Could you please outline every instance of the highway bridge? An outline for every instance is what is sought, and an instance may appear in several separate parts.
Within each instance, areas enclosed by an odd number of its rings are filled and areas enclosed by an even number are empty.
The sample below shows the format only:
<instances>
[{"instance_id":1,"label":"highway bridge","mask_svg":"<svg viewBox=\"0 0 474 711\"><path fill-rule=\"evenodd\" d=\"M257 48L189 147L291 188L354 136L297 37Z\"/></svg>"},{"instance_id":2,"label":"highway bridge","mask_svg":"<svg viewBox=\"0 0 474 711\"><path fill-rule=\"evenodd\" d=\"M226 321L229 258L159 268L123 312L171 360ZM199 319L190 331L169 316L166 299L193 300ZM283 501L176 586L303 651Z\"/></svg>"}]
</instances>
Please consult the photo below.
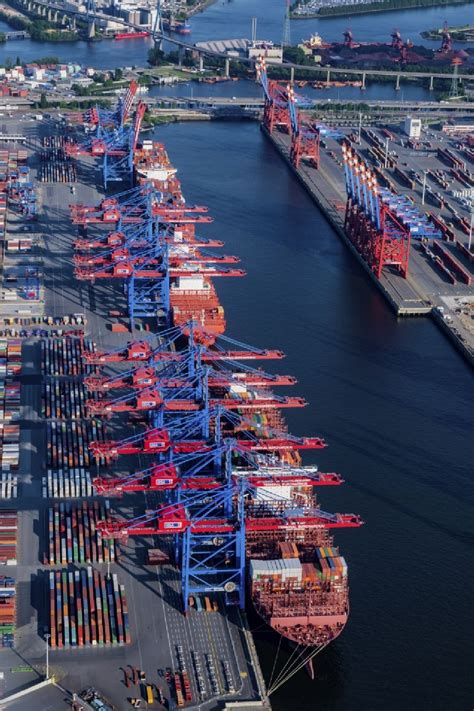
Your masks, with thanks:
<instances>
[{"instance_id":1,"label":"highway bridge","mask_svg":"<svg viewBox=\"0 0 474 711\"><path fill-rule=\"evenodd\" d=\"M285 67L290 68L293 74L296 70L312 71L316 76L322 76L329 82L331 76L344 75L359 77L362 81L362 85L364 89L367 76L394 77L397 89L402 79L425 78L430 79L430 88L433 88L434 79L449 79L451 75L446 73L429 71L413 72L402 71L394 69L368 69L355 68L347 69L341 68L301 65L290 63L285 63ZM65 18L69 16L75 20L80 19L90 25L96 20L105 21L113 21L127 28L138 31L142 31L143 27L125 20L125 19L98 12L79 12L70 4L61 4L44 0L16 0L18 6L25 8L28 12L37 14L51 21L65 23ZM204 57L218 58L225 60L225 71L228 76L232 59L227 54L214 51L207 47L197 46L166 34L160 31L151 31L154 41L160 44L165 41L174 45L183 53L189 51L199 58L201 70L203 66ZM461 73L463 71L456 71L457 79L474 80L474 75ZM238 61L251 65L255 65L255 60L243 57L239 57Z\"/></svg>"},{"instance_id":2,"label":"highway bridge","mask_svg":"<svg viewBox=\"0 0 474 711\"><path fill-rule=\"evenodd\" d=\"M263 99L258 97L187 97L163 96L147 96L145 101L152 108L162 108L165 113L171 109L215 112L226 109L239 109L243 111L255 112L263 109ZM399 111L404 113L411 112L439 115L459 114L470 115L474 114L474 102L452 101L418 101L366 100L362 99L361 102L370 109L377 110ZM315 109L320 108L324 109L331 103L339 107L344 111L344 104L355 105L357 110L358 101L333 100L322 97L319 99L315 99L313 105ZM74 104L80 102L91 102L108 96L95 94L90 96L74 97L64 97L56 96L51 100ZM8 101L12 104L12 97L5 97ZM110 98L116 98L114 93Z\"/></svg>"}]
</instances>

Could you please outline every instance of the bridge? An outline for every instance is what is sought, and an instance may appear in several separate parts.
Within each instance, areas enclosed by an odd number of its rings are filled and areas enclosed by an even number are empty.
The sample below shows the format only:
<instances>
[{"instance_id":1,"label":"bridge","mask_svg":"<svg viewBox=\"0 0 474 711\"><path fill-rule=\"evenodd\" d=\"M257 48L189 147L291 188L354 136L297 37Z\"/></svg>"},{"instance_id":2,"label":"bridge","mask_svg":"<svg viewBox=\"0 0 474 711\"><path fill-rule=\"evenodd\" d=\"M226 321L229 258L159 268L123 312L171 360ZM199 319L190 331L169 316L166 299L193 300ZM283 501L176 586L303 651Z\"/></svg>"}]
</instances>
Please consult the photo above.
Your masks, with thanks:
<instances>
[{"instance_id":1,"label":"bridge","mask_svg":"<svg viewBox=\"0 0 474 711\"><path fill-rule=\"evenodd\" d=\"M16 0L16 4L30 12L53 22L64 24L71 24L69 17L73 18L72 27L78 18L82 20L88 25L90 37L95 33L95 20L106 22L112 20L126 28L141 32L144 27L121 18L90 10L85 12L80 12L71 4L60 4L46 0ZM393 69L380 69L324 67L313 65L302 65L285 62L284 66L291 70L291 81L296 70L310 71L316 76L323 76L328 83L332 76L343 75L361 78L363 90L365 88L367 76L394 77L396 88L400 87L400 81L404 79L430 79L430 90L434 89L434 79L450 79L452 74L433 71L424 71L410 72ZM225 53L217 51L207 46L198 46L168 35L154 28L150 33L156 44L161 45L165 41L178 47L181 60L185 52L189 51L199 58L200 71L204 70L204 57L223 59L225 63L225 75L229 77L231 58ZM460 72L456 66L453 70L459 80L474 80L474 75ZM253 58L239 57L238 62L254 66L256 60Z\"/></svg>"}]
</instances>

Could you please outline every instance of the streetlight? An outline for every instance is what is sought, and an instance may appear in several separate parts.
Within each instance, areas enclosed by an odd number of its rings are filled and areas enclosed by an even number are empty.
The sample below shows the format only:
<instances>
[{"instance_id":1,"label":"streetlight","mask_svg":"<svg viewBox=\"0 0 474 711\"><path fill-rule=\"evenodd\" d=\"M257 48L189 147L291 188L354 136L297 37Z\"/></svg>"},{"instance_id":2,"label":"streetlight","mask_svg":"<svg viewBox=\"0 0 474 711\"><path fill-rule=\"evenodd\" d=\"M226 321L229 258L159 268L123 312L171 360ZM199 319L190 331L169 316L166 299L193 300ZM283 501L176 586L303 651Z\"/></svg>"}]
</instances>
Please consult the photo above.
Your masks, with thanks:
<instances>
[{"instance_id":1,"label":"streetlight","mask_svg":"<svg viewBox=\"0 0 474 711\"><path fill-rule=\"evenodd\" d=\"M359 115L359 119L358 136L358 145L362 144L361 143L361 137L362 119L362 114L360 111Z\"/></svg>"},{"instance_id":2,"label":"streetlight","mask_svg":"<svg viewBox=\"0 0 474 711\"><path fill-rule=\"evenodd\" d=\"M470 228L469 233L468 248L470 252L471 250L471 246L473 234L474 218L474 202L472 202L471 205L471 211Z\"/></svg>"},{"instance_id":3,"label":"streetlight","mask_svg":"<svg viewBox=\"0 0 474 711\"><path fill-rule=\"evenodd\" d=\"M48 632L46 635L45 633L46 649L46 680L49 680L49 640L51 636Z\"/></svg>"},{"instance_id":4,"label":"streetlight","mask_svg":"<svg viewBox=\"0 0 474 711\"><path fill-rule=\"evenodd\" d=\"M421 202L423 206L425 203L426 182L427 171L423 171L423 175L422 194L422 200Z\"/></svg>"},{"instance_id":5,"label":"streetlight","mask_svg":"<svg viewBox=\"0 0 474 711\"><path fill-rule=\"evenodd\" d=\"M389 137L387 137L386 139L385 150L385 154L384 167L386 170L388 163L388 155L389 141Z\"/></svg>"}]
</instances>

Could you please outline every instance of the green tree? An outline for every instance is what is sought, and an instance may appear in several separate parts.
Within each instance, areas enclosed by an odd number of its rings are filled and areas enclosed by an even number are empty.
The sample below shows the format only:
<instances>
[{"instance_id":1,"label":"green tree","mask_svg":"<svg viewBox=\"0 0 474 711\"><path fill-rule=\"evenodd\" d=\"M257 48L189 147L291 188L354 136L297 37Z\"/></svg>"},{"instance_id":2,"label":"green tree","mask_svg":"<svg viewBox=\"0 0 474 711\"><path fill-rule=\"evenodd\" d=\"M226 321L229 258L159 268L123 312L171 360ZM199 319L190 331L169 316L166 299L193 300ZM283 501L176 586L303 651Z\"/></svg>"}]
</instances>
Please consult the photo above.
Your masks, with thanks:
<instances>
[{"instance_id":1,"label":"green tree","mask_svg":"<svg viewBox=\"0 0 474 711\"><path fill-rule=\"evenodd\" d=\"M114 79L115 81L119 81L122 80L123 76L123 72L121 68L119 67L117 67L114 72Z\"/></svg>"},{"instance_id":2,"label":"green tree","mask_svg":"<svg viewBox=\"0 0 474 711\"><path fill-rule=\"evenodd\" d=\"M305 52L299 47L289 47L285 48L283 54L284 60L295 64L306 65L314 65L314 61L312 57L305 54Z\"/></svg>"},{"instance_id":3,"label":"green tree","mask_svg":"<svg viewBox=\"0 0 474 711\"><path fill-rule=\"evenodd\" d=\"M40 102L39 104L40 108L44 109L48 107L48 103L47 98L45 93L43 92L40 97Z\"/></svg>"},{"instance_id":4,"label":"green tree","mask_svg":"<svg viewBox=\"0 0 474 711\"><path fill-rule=\"evenodd\" d=\"M156 47L153 48L148 51L148 63L153 66L160 66L166 63L165 60L165 56L163 51Z\"/></svg>"}]
</instances>

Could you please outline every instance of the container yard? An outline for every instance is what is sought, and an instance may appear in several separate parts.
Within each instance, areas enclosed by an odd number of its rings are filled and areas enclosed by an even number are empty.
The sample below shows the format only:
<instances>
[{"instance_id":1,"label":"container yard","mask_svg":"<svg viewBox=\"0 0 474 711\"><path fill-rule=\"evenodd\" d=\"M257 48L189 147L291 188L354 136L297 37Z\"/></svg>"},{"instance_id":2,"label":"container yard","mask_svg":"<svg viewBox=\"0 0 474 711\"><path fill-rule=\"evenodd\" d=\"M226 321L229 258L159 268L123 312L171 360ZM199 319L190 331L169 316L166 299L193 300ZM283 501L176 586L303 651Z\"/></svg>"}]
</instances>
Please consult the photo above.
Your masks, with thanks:
<instances>
[{"instance_id":1,"label":"container yard","mask_svg":"<svg viewBox=\"0 0 474 711\"><path fill-rule=\"evenodd\" d=\"M99 563L116 561L116 548L114 539L104 541L96 525L100 521L106 521L110 516L110 505L107 500L103 503L95 502L89 506L85 501L79 506L63 503L56 505L48 510L48 529L49 551L45 556L45 563L52 565L60 565L68 563Z\"/></svg>"},{"instance_id":2,"label":"container yard","mask_svg":"<svg viewBox=\"0 0 474 711\"><path fill-rule=\"evenodd\" d=\"M20 654L32 670L21 674L21 684L38 680L45 671L45 647L48 642L50 674L58 675L64 688L77 692L93 687L118 708L131 708L130 700L153 698L153 706L205 704L215 709L225 701L245 701L250 709L270 707L245 613L232 592L228 560L217 584L206 584L206 592L193 589L183 598L181 552L176 553L170 536L158 536L150 529L139 536L109 529L149 511L157 511L174 490L126 489L126 496L106 495L112 478L133 478L140 470L165 461L164 456L141 454L138 446L116 462L94 448L144 431L151 409L149 388L163 368L160 358L150 373L134 372L133 363L101 361L102 355L116 349L138 355L141 347L128 349L127 342L152 337L149 345L170 353L183 349L189 318L196 317L209 329L204 341L212 348L213 338L224 334L225 320L211 278L241 276L235 258L215 257L206 251L223 244L195 233L195 224L204 226L210 218L200 208L153 216L157 226L169 223L179 245L172 249L169 310L174 312L179 332L171 344L159 315L141 315L131 311L119 279L106 283L98 278L92 283L76 278L78 270L91 266L72 257L106 251L108 242L132 239L142 251L143 230L114 229L114 225L73 225L82 213L68 210L71 205L100 205L104 198L103 180L97 158L81 153L70 160L60 152L69 141L57 139L55 126L45 121L37 125L28 159L38 201L37 219L22 246L24 216L7 216L5 237L15 249L31 247L33 258L41 260L38 312L18 313L13 307L0 322L6 376L20 383L20 422L2 421L2 509L21 501L16 530L5 531L5 562L12 566L16 587L23 591L16 604L16 626L6 630L16 651L5 649L2 654ZM234 417L241 417L237 405L247 406L248 423L241 421L240 431L250 433L255 422L268 426L284 422L275 407L291 405L292 399L271 394L272 379L253 368L232 366L240 372L235 385L221 376L221 363L211 376L213 404L227 398ZM186 374L178 363L165 419L175 423L188 411L196 413L196 392L191 381L183 390L178 381ZM138 147L136 183L164 174L155 145L153 155ZM51 150L76 173L75 192L60 174L46 175L44 153ZM255 350L229 341L225 350L245 361L281 355L276 351ZM112 416L93 414L94 401L103 405L102 381L115 381L103 389L112 400L124 400ZM15 417L19 391L4 384L4 411ZM180 201L180 184L170 163L165 169L170 189ZM158 262L147 264L140 255L136 261L145 278L157 276ZM18 675L7 672L4 687L6 694L18 688ZM183 245L188 236L192 242L191 271L203 271L189 274ZM287 461L295 459L298 440L279 444L288 448ZM213 352L203 356L210 365L222 357ZM181 471L192 479L193 464L191 460ZM14 657L4 656L6 668L18 666ZM92 266L108 274L108 262ZM143 389L143 400L137 400L134 387ZM270 405L261 415L253 407ZM182 439L193 441L191 432ZM293 382L285 376L280 384ZM238 588L243 596L243 578Z\"/></svg>"},{"instance_id":3,"label":"container yard","mask_svg":"<svg viewBox=\"0 0 474 711\"><path fill-rule=\"evenodd\" d=\"M58 648L98 646L103 647L126 644L130 642L130 636L127 606L125 596L124 586L119 584L116 573L109 577L105 577L89 566L87 569L50 572L49 580L50 598L50 626L51 634L50 643L52 649Z\"/></svg>"},{"instance_id":4,"label":"container yard","mask_svg":"<svg viewBox=\"0 0 474 711\"><path fill-rule=\"evenodd\" d=\"M425 125L416 137L411 135L412 117L408 117L403 124L367 129L361 126L333 128L315 119L305 110L297 109L297 103L304 104L304 97L276 81L267 80L265 62L261 63L259 74L265 98L262 128L331 224L399 316L430 315L470 363L474 363L474 332L468 319L461 319L462 304L469 310L474 302L472 283L474 273L471 231L472 217L473 153L467 135L454 122L436 127Z\"/></svg>"},{"instance_id":5,"label":"container yard","mask_svg":"<svg viewBox=\"0 0 474 711\"><path fill-rule=\"evenodd\" d=\"M47 476L42 478L43 490L43 498L80 498L93 496L92 478L89 472L81 468L74 468L67 470L47 470Z\"/></svg>"}]
</instances>

